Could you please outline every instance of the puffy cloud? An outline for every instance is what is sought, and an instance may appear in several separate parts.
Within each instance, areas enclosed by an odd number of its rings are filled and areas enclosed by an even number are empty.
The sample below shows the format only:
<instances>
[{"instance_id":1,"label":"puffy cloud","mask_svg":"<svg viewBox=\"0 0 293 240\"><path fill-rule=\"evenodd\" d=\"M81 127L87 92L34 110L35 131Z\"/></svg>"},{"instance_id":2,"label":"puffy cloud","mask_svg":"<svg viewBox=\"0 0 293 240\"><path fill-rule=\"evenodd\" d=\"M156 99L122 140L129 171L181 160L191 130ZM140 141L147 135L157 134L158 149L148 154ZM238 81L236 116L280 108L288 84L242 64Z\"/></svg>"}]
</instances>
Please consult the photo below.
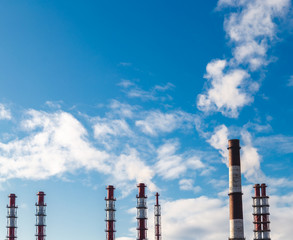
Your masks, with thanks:
<instances>
[{"instance_id":1,"label":"puffy cloud","mask_svg":"<svg viewBox=\"0 0 293 240\"><path fill-rule=\"evenodd\" d=\"M216 127L213 134L209 140L206 141L213 147L219 151L223 158L222 157L222 161L228 166L228 153L227 149L228 143L228 133L229 135L228 129L225 125L221 125L217 127Z\"/></svg>"},{"instance_id":2,"label":"puffy cloud","mask_svg":"<svg viewBox=\"0 0 293 240\"><path fill-rule=\"evenodd\" d=\"M230 39L235 45L233 53L235 60L239 63L247 63L253 71L262 66L267 64L267 52L270 45L270 41L276 39L277 27L273 20L276 18L283 17L288 11L290 4L290 0L258 0L254 1L250 0L240 0L234 1L220 0L218 3L218 7L230 6L240 8L240 11L232 13L225 21L225 29Z\"/></svg>"},{"instance_id":3,"label":"puffy cloud","mask_svg":"<svg viewBox=\"0 0 293 240\"><path fill-rule=\"evenodd\" d=\"M123 153L116 159L112 169L111 181L114 182L117 187L121 188L124 195L127 195L131 191L136 188L135 184L141 182L146 183L150 191L156 191L157 187L155 185L151 180L155 174L154 170L149 166L148 167L140 157L138 152L132 148L128 148L127 152ZM132 183L132 187L126 187L130 180Z\"/></svg>"},{"instance_id":4,"label":"puffy cloud","mask_svg":"<svg viewBox=\"0 0 293 240\"><path fill-rule=\"evenodd\" d=\"M253 99L249 93L247 93L247 86L245 85L245 81L249 76L247 72L240 69L236 69L225 72L223 71L228 63L224 60L214 60L207 65L207 74L204 76L211 82L211 87L208 89L206 94L199 94L198 96L197 105L200 110L207 112L214 111L220 111L223 115L231 117L238 117L238 110L252 101Z\"/></svg>"},{"instance_id":5,"label":"puffy cloud","mask_svg":"<svg viewBox=\"0 0 293 240\"><path fill-rule=\"evenodd\" d=\"M27 112L28 118L21 123L23 129L30 134L22 139L16 139L7 143L0 143L0 175L1 179L17 178L38 179L45 179L52 176L57 176L67 172L71 172L79 168L92 169L109 173L111 168L108 164L109 156L106 152L94 148L90 142L86 139L87 133L86 129L70 114L62 111L51 113L33 110Z\"/></svg>"},{"instance_id":6,"label":"puffy cloud","mask_svg":"<svg viewBox=\"0 0 293 240\"><path fill-rule=\"evenodd\" d=\"M227 238L229 229L228 208L227 203L219 199L210 198L203 196L195 199L182 199L164 202L162 209L162 225L164 230L163 232L164 238L172 240L178 239L193 240L205 239L210 240ZM222 216L227 216L226 218Z\"/></svg>"},{"instance_id":7,"label":"puffy cloud","mask_svg":"<svg viewBox=\"0 0 293 240\"><path fill-rule=\"evenodd\" d=\"M241 146L242 151L241 160L241 170L245 175L246 179L250 180L252 182L258 181L264 178L264 176L260 168L261 157L258 152L257 148L253 147L251 134L247 131L243 130L241 133L242 139L244 143L242 147Z\"/></svg>"},{"instance_id":8,"label":"puffy cloud","mask_svg":"<svg viewBox=\"0 0 293 240\"><path fill-rule=\"evenodd\" d=\"M236 9L236 11L231 13L226 17L224 25L225 30L233 46L232 52L233 56L229 61L225 60L212 60L207 66L207 73L205 76L210 83L206 92L198 95L197 104L198 108L205 112L212 112L216 111L221 113L226 116L236 118L239 114L239 110L253 101L253 94L259 90L259 83L250 79L249 71L255 71L268 64L270 59L267 58L267 53L272 43L277 37L277 26L274 21L278 18L285 16L290 6L290 0L218 0L218 10L228 6ZM247 65L249 70L245 69Z\"/></svg>"},{"instance_id":9,"label":"puffy cloud","mask_svg":"<svg viewBox=\"0 0 293 240\"><path fill-rule=\"evenodd\" d=\"M160 133L168 133L172 132L177 129L182 129L191 128L193 127L192 123L194 118L193 115L182 111L175 111L164 113L160 111L157 110L153 111L146 112L146 117L142 120L136 120L135 125L141 129L141 131L148 135L155 136L156 136Z\"/></svg>"},{"instance_id":10,"label":"puffy cloud","mask_svg":"<svg viewBox=\"0 0 293 240\"><path fill-rule=\"evenodd\" d=\"M12 118L10 110L3 104L0 103L0 120L10 120Z\"/></svg>"}]
</instances>

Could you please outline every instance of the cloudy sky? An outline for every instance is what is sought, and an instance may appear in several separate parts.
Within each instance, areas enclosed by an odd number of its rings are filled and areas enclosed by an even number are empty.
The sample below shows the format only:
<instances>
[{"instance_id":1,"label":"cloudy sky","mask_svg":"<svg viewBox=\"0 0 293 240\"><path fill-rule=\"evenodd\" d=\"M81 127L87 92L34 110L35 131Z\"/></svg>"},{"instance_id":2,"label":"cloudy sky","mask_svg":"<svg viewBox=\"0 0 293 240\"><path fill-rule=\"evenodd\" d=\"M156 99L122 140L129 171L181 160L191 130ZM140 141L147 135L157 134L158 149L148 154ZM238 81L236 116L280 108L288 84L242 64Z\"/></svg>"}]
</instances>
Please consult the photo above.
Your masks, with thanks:
<instances>
[{"instance_id":1,"label":"cloudy sky","mask_svg":"<svg viewBox=\"0 0 293 240\"><path fill-rule=\"evenodd\" d=\"M6 206L8 193L16 193L19 207L18 236L22 239L33 239L35 232L34 204L38 190L45 190L48 207L47 228L48 239L60 240L65 239L105 239L105 185L115 184L117 201L117 240L136 240L135 226L136 184L144 181L148 187L149 239L154 240L152 217L155 191L161 193L163 240L210 240L227 239L229 235L227 145L228 139L239 138L241 143L243 194L246 239L252 239L252 185L267 182L270 200L272 239L292 240L290 224L293 220L293 71L292 67L293 45L293 14L291 0L221 0L195 1L151 0L142 2L133 0L117 1L89 0L11 1L1 0L0 6L0 235L3 240L6 234Z\"/></svg>"}]
</instances>

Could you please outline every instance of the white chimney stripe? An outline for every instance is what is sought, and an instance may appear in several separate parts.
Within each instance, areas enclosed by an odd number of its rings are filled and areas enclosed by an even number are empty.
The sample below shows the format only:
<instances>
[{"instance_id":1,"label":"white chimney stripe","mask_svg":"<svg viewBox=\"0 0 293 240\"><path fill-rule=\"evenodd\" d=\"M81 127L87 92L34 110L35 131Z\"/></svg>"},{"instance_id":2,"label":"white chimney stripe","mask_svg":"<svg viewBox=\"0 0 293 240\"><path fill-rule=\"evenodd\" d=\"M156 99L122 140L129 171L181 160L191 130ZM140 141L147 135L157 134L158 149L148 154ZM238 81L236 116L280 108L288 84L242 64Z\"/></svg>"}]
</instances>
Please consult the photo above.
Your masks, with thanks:
<instances>
[{"instance_id":1,"label":"white chimney stripe","mask_svg":"<svg viewBox=\"0 0 293 240\"><path fill-rule=\"evenodd\" d=\"M229 169L229 193L241 192L241 173L240 166L230 166Z\"/></svg>"},{"instance_id":2,"label":"white chimney stripe","mask_svg":"<svg viewBox=\"0 0 293 240\"><path fill-rule=\"evenodd\" d=\"M241 219L231 219L230 222L230 238L235 238L244 239L243 222L243 220Z\"/></svg>"}]
</instances>

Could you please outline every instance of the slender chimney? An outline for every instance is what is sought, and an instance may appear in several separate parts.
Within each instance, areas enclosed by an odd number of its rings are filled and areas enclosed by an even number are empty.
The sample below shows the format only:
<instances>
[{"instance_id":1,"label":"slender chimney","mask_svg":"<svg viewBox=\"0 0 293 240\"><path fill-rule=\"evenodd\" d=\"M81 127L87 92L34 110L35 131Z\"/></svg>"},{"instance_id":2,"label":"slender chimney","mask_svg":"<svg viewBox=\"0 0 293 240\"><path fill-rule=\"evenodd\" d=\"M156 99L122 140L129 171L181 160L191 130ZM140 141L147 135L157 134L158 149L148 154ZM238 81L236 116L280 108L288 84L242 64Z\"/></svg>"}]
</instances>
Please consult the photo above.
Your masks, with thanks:
<instances>
[{"instance_id":1,"label":"slender chimney","mask_svg":"<svg viewBox=\"0 0 293 240\"><path fill-rule=\"evenodd\" d=\"M46 205L44 201L45 193L40 191L40 192L37 193L38 198L38 202L36 204L36 240L45 240L46 234Z\"/></svg>"},{"instance_id":2,"label":"slender chimney","mask_svg":"<svg viewBox=\"0 0 293 240\"><path fill-rule=\"evenodd\" d=\"M266 184L262 183L264 184L261 184L261 209L262 215L263 233L263 240L270 240L270 230L269 223L270 225L269 216L269 209L268 198L269 198L266 194Z\"/></svg>"},{"instance_id":3,"label":"slender chimney","mask_svg":"<svg viewBox=\"0 0 293 240\"><path fill-rule=\"evenodd\" d=\"M228 141L229 159L229 195L230 217L230 235L229 240L244 240L243 216L242 198L241 181L240 155L240 148L238 139L233 139Z\"/></svg>"},{"instance_id":4,"label":"slender chimney","mask_svg":"<svg viewBox=\"0 0 293 240\"><path fill-rule=\"evenodd\" d=\"M106 240L114 240L115 238L115 211L116 211L115 207L115 203L116 199L114 197L114 186L110 185L106 188L107 190L107 198L105 198L106 202L106 225Z\"/></svg>"},{"instance_id":5,"label":"slender chimney","mask_svg":"<svg viewBox=\"0 0 293 240\"><path fill-rule=\"evenodd\" d=\"M17 238L16 230L17 228L17 209L18 207L16 205L16 196L15 194L11 194L7 197L9 197L9 205L7 205L7 240L13 240Z\"/></svg>"},{"instance_id":6,"label":"slender chimney","mask_svg":"<svg viewBox=\"0 0 293 240\"><path fill-rule=\"evenodd\" d=\"M147 240L147 202L146 204L147 197L145 194L145 189L146 185L143 183L141 183L136 186L139 188L139 194L136 196L137 200L137 240Z\"/></svg>"},{"instance_id":7,"label":"slender chimney","mask_svg":"<svg viewBox=\"0 0 293 240\"><path fill-rule=\"evenodd\" d=\"M154 218L155 234L155 240L161 240L161 207L159 203L159 193L156 193L156 203L154 207Z\"/></svg>"},{"instance_id":8,"label":"slender chimney","mask_svg":"<svg viewBox=\"0 0 293 240\"><path fill-rule=\"evenodd\" d=\"M260 190L260 186L259 184L255 184L254 189L255 187L255 195L253 198L253 206L254 230L254 240L257 240L262 239L262 235L261 220L261 201Z\"/></svg>"}]
</instances>

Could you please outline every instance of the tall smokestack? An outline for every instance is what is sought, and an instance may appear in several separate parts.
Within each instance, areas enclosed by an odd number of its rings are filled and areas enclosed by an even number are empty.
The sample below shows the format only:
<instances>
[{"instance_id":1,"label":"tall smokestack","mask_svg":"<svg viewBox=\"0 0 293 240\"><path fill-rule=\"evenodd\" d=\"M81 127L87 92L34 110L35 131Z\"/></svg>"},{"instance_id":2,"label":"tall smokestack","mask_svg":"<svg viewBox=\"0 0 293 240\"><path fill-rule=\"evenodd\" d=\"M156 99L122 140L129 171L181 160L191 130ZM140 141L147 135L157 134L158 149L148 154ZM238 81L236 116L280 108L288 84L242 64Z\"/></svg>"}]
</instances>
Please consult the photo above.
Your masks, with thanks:
<instances>
[{"instance_id":1,"label":"tall smokestack","mask_svg":"<svg viewBox=\"0 0 293 240\"><path fill-rule=\"evenodd\" d=\"M114 240L115 238L115 211L116 211L115 207L115 203L116 199L114 197L114 186L110 185L106 188L107 190L107 198L105 198L106 202L106 224L106 240Z\"/></svg>"},{"instance_id":2,"label":"tall smokestack","mask_svg":"<svg viewBox=\"0 0 293 240\"><path fill-rule=\"evenodd\" d=\"M40 192L37 193L38 198L38 202L36 204L36 240L45 240L46 234L46 205L44 200L45 194L45 193L40 191Z\"/></svg>"},{"instance_id":3,"label":"tall smokestack","mask_svg":"<svg viewBox=\"0 0 293 240\"><path fill-rule=\"evenodd\" d=\"M266 194L266 184L262 183L264 184L261 184L261 209L262 215L263 233L263 240L270 240L270 230L269 223L270 225L269 216L269 209L268 198L269 198Z\"/></svg>"},{"instance_id":4,"label":"tall smokestack","mask_svg":"<svg viewBox=\"0 0 293 240\"><path fill-rule=\"evenodd\" d=\"M17 238L16 234L17 224L17 211L16 200L16 196L15 194L11 194L7 197L9 197L9 205L7 205L7 240L13 240Z\"/></svg>"},{"instance_id":5,"label":"tall smokestack","mask_svg":"<svg viewBox=\"0 0 293 240\"><path fill-rule=\"evenodd\" d=\"M156 193L156 203L154 207L154 218L155 234L155 240L161 240L161 207L159 203L159 193Z\"/></svg>"},{"instance_id":6,"label":"tall smokestack","mask_svg":"<svg viewBox=\"0 0 293 240\"><path fill-rule=\"evenodd\" d=\"M229 159L229 195L230 217L230 235L229 240L244 240L243 214L242 199L241 178L240 155L240 147L238 139L233 139L228 141Z\"/></svg>"},{"instance_id":7,"label":"tall smokestack","mask_svg":"<svg viewBox=\"0 0 293 240\"><path fill-rule=\"evenodd\" d=\"M261 216L261 201L260 190L260 186L259 184L255 184L254 189L255 187L255 195L253 198L253 206L254 228L254 240L257 240L262 239Z\"/></svg>"},{"instance_id":8,"label":"tall smokestack","mask_svg":"<svg viewBox=\"0 0 293 240\"><path fill-rule=\"evenodd\" d=\"M147 201L147 197L145 194L145 189L146 185L143 183L141 183L136 186L139 188L139 194L135 197L137 197L137 240L147 240L147 204L146 199Z\"/></svg>"}]
</instances>

